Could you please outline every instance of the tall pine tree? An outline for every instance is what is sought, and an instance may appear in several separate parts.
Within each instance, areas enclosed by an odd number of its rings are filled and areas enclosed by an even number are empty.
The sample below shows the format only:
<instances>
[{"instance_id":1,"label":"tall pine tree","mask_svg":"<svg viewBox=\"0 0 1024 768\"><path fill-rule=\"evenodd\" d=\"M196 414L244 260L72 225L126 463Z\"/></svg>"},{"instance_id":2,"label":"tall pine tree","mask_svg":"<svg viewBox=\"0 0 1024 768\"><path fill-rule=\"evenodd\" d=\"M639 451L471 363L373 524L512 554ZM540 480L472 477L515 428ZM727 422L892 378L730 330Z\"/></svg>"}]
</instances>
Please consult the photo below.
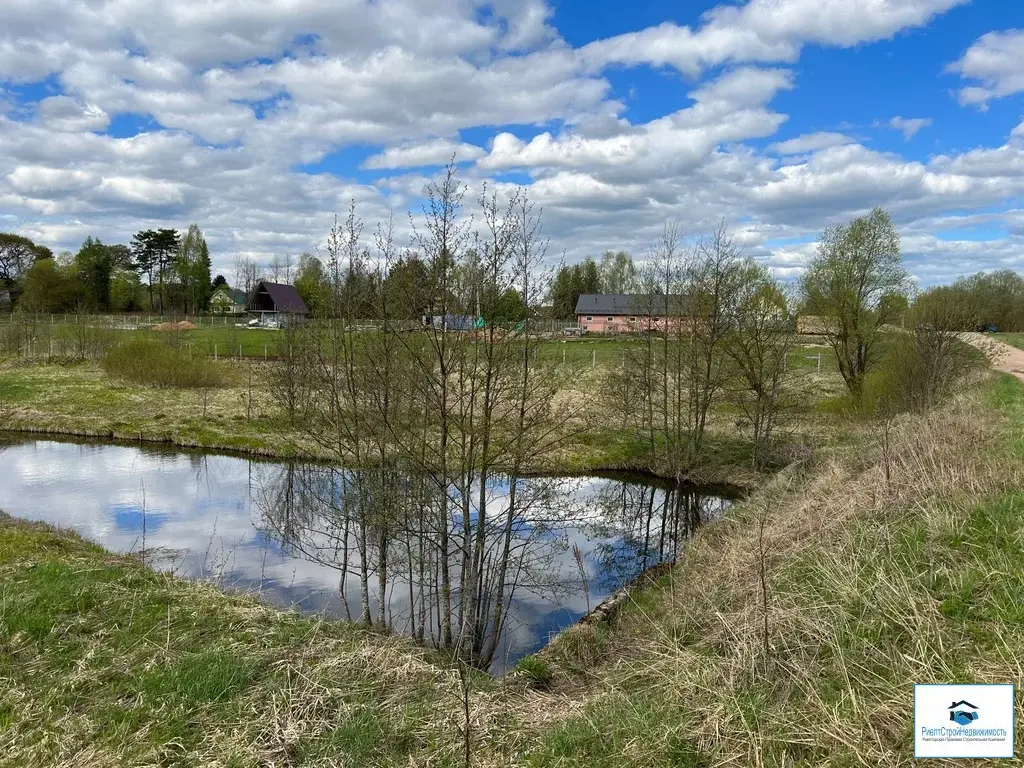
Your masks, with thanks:
<instances>
[{"instance_id":1,"label":"tall pine tree","mask_svg":"<svg viewBox=\"0 0 1024 768\"><path fill-rule=\"evenodd\" d=\"M156 239L157 233L152 230L145 230L137 233L133 236L131 246L134 268L141 274L146 275L151 311L154 307L154 298L153 293L155 272L157 265Z\"/></svg>"}]
</instances>

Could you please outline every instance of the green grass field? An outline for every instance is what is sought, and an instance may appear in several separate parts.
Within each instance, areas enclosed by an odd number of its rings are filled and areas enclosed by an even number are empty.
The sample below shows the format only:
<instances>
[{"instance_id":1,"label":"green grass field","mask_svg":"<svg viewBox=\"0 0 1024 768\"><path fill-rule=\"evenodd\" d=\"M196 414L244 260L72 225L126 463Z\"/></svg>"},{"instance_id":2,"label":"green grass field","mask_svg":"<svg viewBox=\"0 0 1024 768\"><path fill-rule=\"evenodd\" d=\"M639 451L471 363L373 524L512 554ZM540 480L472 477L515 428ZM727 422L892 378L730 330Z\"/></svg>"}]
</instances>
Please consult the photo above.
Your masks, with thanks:
<instances>
[{"instance_id":1,"label":"green grass field","mask_svg":"<svg viewBox=\"0 0 1024 768\"><path fill-rule=\"evenodd\" d=\"M455 670L409 642L372 633L341 622L325 622L267 608L249 598L226 595L212 586L182 581L150 571L135 558L108 554L70 534L0 516L0 762L4 767L187 765L247 766L344 764L349 765L407 765L411 762L458 766L460 689ZM473 682L481 699L493 685L482 675Z\"/></svg>"},{"instance_id":2,"label":"green grass field","mask_svg":"<svg viewBox=\"0 0 1024 768\"><path fill-rule=\"evenodd\" d=\"M33 356L61 356L62 350L75 349L83 326L107 332L103 342L107 344L139 338L159 337L170 343L183 346L198 354L223 358L273 358L283 353L288 342L285 334L278 330L240 327L234 325L245 321L234 317L214 317L190 318L191 322L200 324L199 328L187 331L155 332L147 328L113 330L119 325L138 322L146 324L160 320L158 316L144 316L137 321L134 316L104 316L75 318L73 322L60 315L36 317L32 320L37 338L34 343ZM593 335L581 337L555 337L540 342L540 353L543 359L580 367L599 365L620 365L629 349L646 343L640 338L612 337ZM817 369L817 354L821 354L823 371L835 370L834 357L826 346L796 345L790 358L794 370ZM0 318L0 336L14 322L21 322L9 316Z\"/></svg>"}]
</instances>

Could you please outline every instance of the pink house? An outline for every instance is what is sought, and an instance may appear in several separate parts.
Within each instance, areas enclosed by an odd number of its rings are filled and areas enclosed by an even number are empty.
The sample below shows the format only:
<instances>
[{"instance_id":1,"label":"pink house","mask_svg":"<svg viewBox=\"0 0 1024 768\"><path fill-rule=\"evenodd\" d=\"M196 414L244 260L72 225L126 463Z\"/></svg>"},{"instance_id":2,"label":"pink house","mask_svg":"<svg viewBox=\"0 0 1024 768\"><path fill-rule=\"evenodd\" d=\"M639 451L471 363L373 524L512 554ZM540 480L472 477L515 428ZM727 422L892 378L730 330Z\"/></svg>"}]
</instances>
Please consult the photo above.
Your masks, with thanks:
<instances>
[{"instance_id":1,"label":"pink house","mask_svg":"<svg viewBox=\"0 0 1024 768\"><path fill-rule=\"evenodd\" d=\"M582 294L576 305L577 321L582 330L588 333L628 333L654 330L664 332L668 327L677 328L684 316L682 312L682 297L672 296L617 294Z\"/></svg>"}]
</instances>

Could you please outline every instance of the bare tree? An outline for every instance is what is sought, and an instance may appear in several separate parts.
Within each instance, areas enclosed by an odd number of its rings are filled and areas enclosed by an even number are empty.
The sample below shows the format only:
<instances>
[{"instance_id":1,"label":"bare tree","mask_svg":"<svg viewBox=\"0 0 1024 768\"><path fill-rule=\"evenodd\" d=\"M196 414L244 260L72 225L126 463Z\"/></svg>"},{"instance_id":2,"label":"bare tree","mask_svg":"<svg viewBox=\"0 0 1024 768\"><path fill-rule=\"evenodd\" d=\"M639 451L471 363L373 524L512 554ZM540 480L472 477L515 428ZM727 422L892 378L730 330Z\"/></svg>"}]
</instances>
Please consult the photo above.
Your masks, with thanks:
<instances>
[{"instance_id":1,"label":"bare tree","mask_svg":"<svg viewBox=\"0 0 1024 768\"><path fill-rule=\"evenodd\" d=\"M641 297L643 314L648 316L647 342L633 365L646 377L645 418L652 450L675 477L682 479L702 458L709 417L724 382L725 341L734 323L734 307L740 276L738 252L724 224L720 224L710 236L701 240L687 252L683 245L682 228L678 221L667 222L652 252L644 277L647 292Z\"/></svg>"},{"instance_id":2,"label":"bare tree","mask_svg":"<svg viewBox=\"0 0 1024 768\"><path fill-rule=\"evenodd\" d=\"M282 258L279 254L274 254L271 258L268 266L271 279L276 283L280 282L281 275L283 271L284 265Z\"/></svg>"},{"instance_id":3,"label":"bare tree","mask_svg":"<svg viewBox=\"0 0 1024 768\"><path fill-rule=\"evenodd\" d=\"M787 360L796 340L790 326L785 295L765 267L748 260L743 266L735 303L735 327L727 339L726 350L735 371L730 391L733 401L745 416L752 430L752 463L755 468L763 467L773 440L784 416L795 407L796 393L787 380Z\"/></svg>"},{"instance_id":4,"label":"bare tree","mask_svg":"<svg viewBox=\"0 0 1024 768\"><path fill-rule=\"evenodd\" d=\"M738 249L724 222L719 223L711 235L699 241L688 270L687 283L689 304L692 309L692 339L689 364L688 403L690 438L687 448L690 462L694 463L700 460L712 407L723 386L725 378L725 344L737 321L736 303L742 281L743 270Z\"/></svg>"},{"instance_id":5,"label":"bare tree","mask_svg":"<svg viewBox=\"0 0 1024 768\"><path fill-rule=\"evenodd\" d=\"M887 367L892 373L893 379L888 395L890 402L881 405L890 412L906 409L925 411L933 407L950 394L957 382L980 363L977 351L960 339L960 329L967 327L972 318L972 308L963 305L947 292L934 292L916 302L912 313L913 331L907 334L899 334L893 341L893 359Z\"/></svg>"},{"instance_id":6,"label":"bare tree","mask_svg":"<svg viewBox=\"0 0 1024 768\"><path fill-rule=\"evenodd\" d=\"M249 256L237 255L234 260L234 288L244 291L248 297L255 287L259 279L259 270L255 262Z\"/></svg>"},{"instance_id":7,"label":"bare tree","mask_svg":"<svg viewBox=\"0 0 1024 768\"><path fill-rule=\"evenodd\" d=\"M313 539L299 537L306 549L340 564L341 573L358 579L362 622L392 625L387 594L403 579L408 589L407 623L413 635L456 650L465 663L486 668L494 657L513 596L525 575L543 567L543 558L530 553L534 535L521 521L548 497L550 481L524 479L530 463L568 437L564 425L571 408L555 408L555 394L564 383L565 372L539 362L528 321L540 298L536 276L544 251L538 215L519 192L504 200L486 190L481 194L482 228L473 239L462 211L463 188L452 164L430 189L423 217L414 222L417 248L424 260L431 323L412 329L407 318L392 315L406 284L388 279L390 270L404 259L395 244L391 219L378 225L370 252L362 244L362 225L352 208L343 225L336 222L328 238L326 266L331 285L331 319L305 329L297 372L280 371L308 382L296 422L306 438L342 465L359 468L342 473L340 491L326 497L323 514L335 520L306 522L334 544L326 551ZM491 322L503 296L515 288L527 305L527 321L509 329ZM494 484L508 485L508 497L495 509ZM278 386L276 399L287 410L290 406L289 386ZM377 604L371 611L371 579L375 576Z\"/></svg>"}]
</instances>

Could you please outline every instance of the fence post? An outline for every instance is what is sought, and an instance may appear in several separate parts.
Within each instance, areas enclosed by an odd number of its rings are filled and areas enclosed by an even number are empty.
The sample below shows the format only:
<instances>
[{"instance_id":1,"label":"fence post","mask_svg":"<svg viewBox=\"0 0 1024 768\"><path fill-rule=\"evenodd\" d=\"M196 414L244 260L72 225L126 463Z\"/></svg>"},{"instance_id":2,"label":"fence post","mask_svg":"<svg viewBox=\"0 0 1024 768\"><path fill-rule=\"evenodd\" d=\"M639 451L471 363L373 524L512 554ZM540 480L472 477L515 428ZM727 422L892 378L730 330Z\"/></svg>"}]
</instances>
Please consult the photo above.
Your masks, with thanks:
<instances>
[{"instance_id":1,"label":"fence post","mask_svg":"<svg viewBox=\"0 0 1024 768\"><path fill-rule=\"evenodd\" d=\"M596 369L596 349L592 351L592 369Z\"/></svg>"},{"instance_id":2,"label":"fence post","mask_svg":"<svg viewBox=\"0 0 1024 768\"><path fill-rule=\"evenodd\" d=\"M264 359L266 363L268 358L267 346L265 343L264 348Z\"/></svg>"},{"instance_id":3,"label":"fence post","mask_svg":"<svg viewBox=\"0 0 1024 768\"><path fill-rule=\"evenodd\" d=\"M563 346L562 364L565 365L566 361L566 348Z\"/></svg>"},{"instance_id":4,"label":"fence post","mask_svg":"<svg viewBox=\"0 0 1024 768\"><path fill-rule=\"evenodd\" d=\"M821 371L821 366L822 356L820 352L819 352L817 356L817 372L820 373Z\"/></svg>"},{"instance_id":5,"label":"fence post","mask_svg":"<svg viewBox=\"0 0 1024 768\"><path fill-rule=\"evenodd\" d=\"M242 346L240 343L239 347L239 351L238 358L240 362L242 358Z\"/></svg>"},{"instance_id":6,"label":"fence post","mask_svg":"<svg viewBox=\"0 0 1024 768\"><path fill-rule=\"evenodd\" d=\"M217 360L218 358L218 346L215 342L214 349L214 359Z\"/></svg>"}]
</instances>

